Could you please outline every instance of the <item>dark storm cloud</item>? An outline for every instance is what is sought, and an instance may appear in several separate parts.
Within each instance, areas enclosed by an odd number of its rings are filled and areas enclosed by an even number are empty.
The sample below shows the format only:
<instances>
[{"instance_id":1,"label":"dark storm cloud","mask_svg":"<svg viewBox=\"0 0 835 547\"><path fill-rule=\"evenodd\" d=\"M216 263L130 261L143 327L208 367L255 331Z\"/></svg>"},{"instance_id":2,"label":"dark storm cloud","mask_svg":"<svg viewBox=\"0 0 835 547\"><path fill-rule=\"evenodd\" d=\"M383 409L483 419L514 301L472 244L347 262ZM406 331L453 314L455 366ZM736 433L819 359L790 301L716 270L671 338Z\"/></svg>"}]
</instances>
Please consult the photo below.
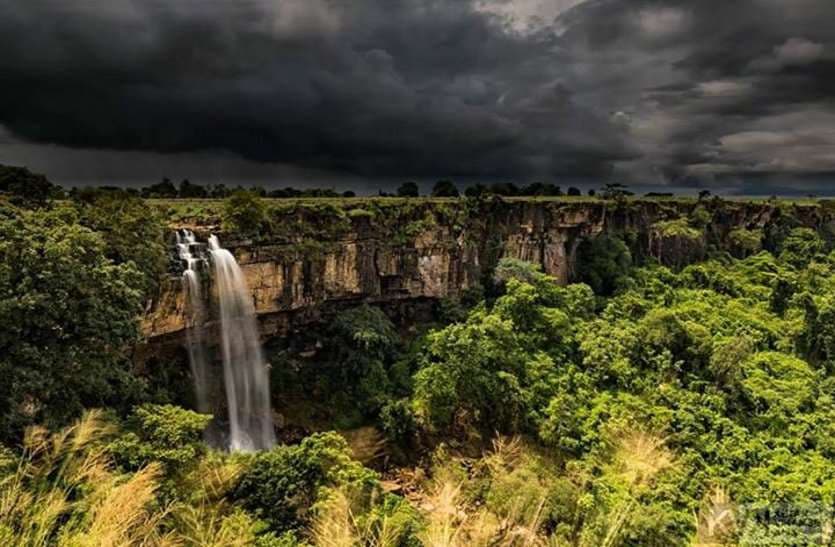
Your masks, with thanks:
<instances>
[{"instance_id":1,"label":"dark storm cloud","mask_svg":"<svg viewBox=\"0 0 835 547\"><path fill-rule=\"evenodd\" d=\"M580 176L604 176L614 161L632 156L620 133L612 130L607 117L577 105L571 91L560 84L561 54L553 33L524 34L511 30L503 21L466 1L402 0L341 2L333 0L230 0L165 2L149 0L27 0L7 0L0 29L0 122L21 138L85 148L141 149L165 152L225 150L259 162L280 162L359 174L498 176L570 174Z\"/></svg>"},{"instance_id":2,"label":"dark storm cloud","mask_svg":"<svg viewBox=\"0 0 835 547\"><path fill-rule=\"evenodd\" d=\"M537 176L594 181L616 178L634 183L720 188L745 192L792 188L803 193L835 187L835 2L828 0L384 0L181 0L173 3L156 0L0 0L0 125L12 134L14 145L0 143L0 160L25 149L27 157L53 153L78 172L96 171L89 156L72 155L67 147L107 150L108 169L118 172L115 148L141 164L140 150L162 165L197 165L207 157L225 158L219 172L296 173L300 178L361 176L526 178ZM57 147L39 149L39 143L54 143Z\"/></svg>"},{"instance_id":3,"label":"dark storm cloud","mask_svg":"<svg viewBox=\"0 0 835 547\"><path fill-rule=\"evenodd\" d=\"M697 2L636 0L628 1L589 1L565 16L567 32L563 36L574 60L590 68L572 85L579 96L593 96L597 108L616 111L626 120L632 142L641 148L640 159L619 164L617 174L632 180L724 188L744 192L794 189L798 192L835 190L835 28L835 3L824 0L738 0L734 2L707 0ZM605 81L608 91L603 93L591 91ZM613 64L618 77L611 78Z\"/></svg>"}]
</instances>

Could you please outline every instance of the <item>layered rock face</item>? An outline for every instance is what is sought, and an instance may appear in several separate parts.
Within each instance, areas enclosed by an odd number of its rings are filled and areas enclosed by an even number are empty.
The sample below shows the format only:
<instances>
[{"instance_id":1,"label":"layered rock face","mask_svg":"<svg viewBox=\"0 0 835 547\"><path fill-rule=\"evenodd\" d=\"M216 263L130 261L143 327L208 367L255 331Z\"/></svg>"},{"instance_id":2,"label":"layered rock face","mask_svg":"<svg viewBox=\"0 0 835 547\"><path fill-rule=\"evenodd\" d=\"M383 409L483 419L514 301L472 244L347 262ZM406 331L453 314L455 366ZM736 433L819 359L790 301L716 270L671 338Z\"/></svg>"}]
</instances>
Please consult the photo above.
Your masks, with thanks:
<instances>
[{"instance_id":1,"label":"layered rock face","mask_svg":"<svg viewBox=\"0 0 835 547\"><path fill-rule=\"evenodd\" d=\"M232 233L224 233L210 220L189 225L203 242L210 232L220 232L220 242L235 255L244 272L257 310L262 337L282 336L320 319L328 311L365 302L388 306L454 297L483 282L501 258L511 257L540 264L544 271L563 283L573 280L578 247L584 240L604 232L628 233L636 252L651 251L654 223L686 217L699 205L693 202L633 201L618 204L604 201L502 200L462 201L420 200L333 206L289 206L271 211L270 223L256 239L243 239ZM186 301L178 274L172 272L142 319L143 331L150 344L177 342L186 327ZM705 240L721 242L733 228L765 228L781 216L780 209L767 204L727 203L704 204L712 219L705 231ZM832 219L821 207L795 207L792 214L804 225L818 227ZM207 271L202 274L210 311L215 300Z\"/></svg>"}]
</instances>

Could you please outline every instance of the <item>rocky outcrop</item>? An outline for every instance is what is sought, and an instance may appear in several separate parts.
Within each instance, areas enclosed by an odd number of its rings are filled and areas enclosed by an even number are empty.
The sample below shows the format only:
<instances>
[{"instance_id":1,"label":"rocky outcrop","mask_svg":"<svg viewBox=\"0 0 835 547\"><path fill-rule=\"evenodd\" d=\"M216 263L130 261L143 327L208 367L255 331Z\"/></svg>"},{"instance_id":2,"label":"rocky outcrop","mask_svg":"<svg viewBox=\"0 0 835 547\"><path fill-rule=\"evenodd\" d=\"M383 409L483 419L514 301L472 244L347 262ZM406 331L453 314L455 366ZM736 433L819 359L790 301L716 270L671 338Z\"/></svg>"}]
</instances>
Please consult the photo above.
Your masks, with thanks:
<instances>
[{"instance_id":1,"label":"rocky outcrop","mask_svg":"<svg viewBox=\"0 0 835 547\"><path fill-rule=\"evenodd\" d=\"M384 201L347 202L340 206L285 206L271 211L269 224L257 239L242 239L209 223L193 223L189 226L204 242L210 232L220 232L221 243L236 256L248 281L264 337L287 334L321 318L326 311L363 302L390 305L408 301L422 302L457 296L484 280L503 256L539 263L543 270L565 284L573 278L578 247L585 239L607 231L631 234L636 253L650 251L655 223L690 216L697 206L707 210L709 223L705 231L705 243L720 242L734 227L763 228L775 223L785 212L770 204L715 202L700 205L692 201L631 201L627 202L530 200L507 201L496 199L479 201L463 200L451 201L414 200L389 203ZM177 271L171 271L142 319L143 332L150 343L179 340L186 325L186 303ZM792 218L805 225L818 227L831 221L831 216L823 207L795 207ZM210 302L214 300L208 271L201 272Z\"/></svg>"}]
</instances>

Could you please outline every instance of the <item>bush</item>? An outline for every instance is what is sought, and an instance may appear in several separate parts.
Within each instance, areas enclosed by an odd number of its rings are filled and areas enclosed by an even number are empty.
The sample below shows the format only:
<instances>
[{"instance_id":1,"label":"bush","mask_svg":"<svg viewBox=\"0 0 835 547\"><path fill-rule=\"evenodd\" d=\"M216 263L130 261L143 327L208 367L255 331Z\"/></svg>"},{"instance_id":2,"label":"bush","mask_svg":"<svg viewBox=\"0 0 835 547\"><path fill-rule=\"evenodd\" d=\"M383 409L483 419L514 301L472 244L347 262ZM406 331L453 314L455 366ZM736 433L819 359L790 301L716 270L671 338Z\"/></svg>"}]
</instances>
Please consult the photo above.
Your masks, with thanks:
<instances>
[{"instance_id":1,"label":"bush","mask_svg":"<svg viewBox=\"0 0 835 547\"><path fill-rule=\"evenodd\" d=\"M331 362L338 368L341 388L348 387L365 412L375 412L387 399L391 392L392 388L388 375L388 367L397 353L399 337L392 322L380 308L365 305L339 313L336 317L329 331L329 349L332 354Z\"/></svg>"},{"instance_id":2,"label":"bush","mask_svg":"<svg viewBox=\"0 0 835 547\"><path fill-rule=\"evenodd\" d=\"M756 253L761 250L763 235L761 230L751 230L743 228L738 228L731 231L728 236L731 248L735 255L742 258Z\"/></svg>"},{"instance_id":3,"label":"bush","mask_svg":"<svg viewBox=\"0 0 835 547\"><path fill-rule=\"evenodd\" d=\"M201 414L172 405L162 405L146 404L135 408L125 425L126 432L114 441L110 446L110 450L123 467L133 470L139 469L154 461L163 463L169 476L179 473L197 462L205 453L207 448L201 436L213 416Z\"/></svg>"},{"instance_id":4,"label":"bush","mask_svg":"<svg viewBox=\"0 0 835 547\"><path fill-rule=\"evenodd\" d=\"M381 408L380 415L380 422L385 433L388 438L398 443L409 444L415 434L417 429L414 415L408 400L403 399L390 401Z\"/></svg>"},{"instance_id":5,"label":"bush","mask_svg":"<svg viewBox=\"0 0 835 547\"><path fill-rule=\"evenodd\" d=\"M439 180L434 186L432 192L432 197L459 197L459 192L457 188L453 182L448 180Z\"/></svg>"},{"instance_id":6,"label":"bush","mask_svg":"<svg viewBox=\"0 0 835 547\"><path fill-rule=\"evenodd\" d=\"M824 242L814 230L807 228L795 228L789 232L789 234L782 243L780 250L780 259L797 268L803 268L824 251Z\"/></svg>"},{"instance_id":7,"label":"bush","mask_svg":"<svg viewBox=\"0 0 835 547\"><path fill-rule=\"evenodd\" d=\"M362 495L369 495L378 488L377 475L351 459L347 443L341 436L333 432L315 434L304 439L299 445L278 447L266 452L256 454L248 468L243 472L233 494L243 507L268 523L273 532L282 532L300 527L310 520L312 507L319 497L319 490L323 487L339 487L348 488Z\"/></svg>"},{"instance_id":8,"label":"bush","mask_svg":"<svg viewBox=\"0 0 835 547\"><path fill-rule=\"evenodd\" d=\"M419 188L416 182L406 182L398 187L397 192L398 197L419 197Z\"/></svg>"},{"instance_id":9,"label":"bush","mask_svg":"<svg viewBox=\"0 0 835 547\"><path fill-rule=\"evenodd\" d=\"M256 193L243 190L235 191L224 203L223 212L223 229L245 237L255 236L259 233L266 221L266 208L263 202Z\"/></svg>"}]
</instances>

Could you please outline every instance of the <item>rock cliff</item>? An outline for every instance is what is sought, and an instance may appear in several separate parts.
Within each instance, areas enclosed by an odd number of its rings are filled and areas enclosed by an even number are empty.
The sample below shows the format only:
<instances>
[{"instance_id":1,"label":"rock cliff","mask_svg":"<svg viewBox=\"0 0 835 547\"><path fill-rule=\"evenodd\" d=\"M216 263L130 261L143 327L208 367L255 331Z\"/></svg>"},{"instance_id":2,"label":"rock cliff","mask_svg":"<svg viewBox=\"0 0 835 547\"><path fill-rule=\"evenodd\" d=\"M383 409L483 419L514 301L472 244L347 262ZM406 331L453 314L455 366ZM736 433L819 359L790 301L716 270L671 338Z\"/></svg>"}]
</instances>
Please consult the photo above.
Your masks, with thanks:
<instances>
[{"instance_id":1,"label":"rock cliff","mask_svg":"<svg viewBox=\"0 0 835 547\"><path fill-rule=\"evenodd\" d=\"M700 204L692 200L637 200L618 203L599 200L572 201L524 199L460 200L369 200L340 204L288 205L271 209L269 223L254 239L222 231L217 218L195 218L172 223L172 229L187 225L204 241L210 232L220 233L221 243L236 256L248 280L264 337L281 336L320 319L326 311L363 302L394 306L460 296L462 292L483 282L501 258L512 257L540 264L543 270L565 284L574 278L578 246L586 239L604 232L627 234L634 254L657 254L667 261L679 246L663 244L665 236L655 228L665 221L692 219L697 208L706 223L696 248L726 247L729 232L739 228L768 230L790 218L792 223L818 228L832 224L832 214L823 206L792 206L788 215L786 208L766 203L714 201ZM178 343L187 323L185 300L176 266L142 317L143 331L150 345ZM206 294L211 294L210 275L203 273Z\"/></svg>"}]
</instances>

